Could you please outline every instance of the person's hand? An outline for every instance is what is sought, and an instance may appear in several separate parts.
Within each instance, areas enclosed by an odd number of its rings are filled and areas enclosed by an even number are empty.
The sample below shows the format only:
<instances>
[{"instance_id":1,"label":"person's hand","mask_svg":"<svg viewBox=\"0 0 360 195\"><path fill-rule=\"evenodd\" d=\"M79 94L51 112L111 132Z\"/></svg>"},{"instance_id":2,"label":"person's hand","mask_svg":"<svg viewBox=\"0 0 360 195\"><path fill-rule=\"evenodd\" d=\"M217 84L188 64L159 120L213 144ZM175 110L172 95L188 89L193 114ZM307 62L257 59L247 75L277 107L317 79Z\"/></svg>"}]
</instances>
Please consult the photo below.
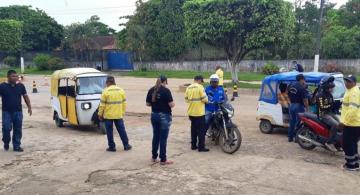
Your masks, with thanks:
<instances>
[{"instance_id":1,"label":"person's hand","mask_svg":"<svg viewBox=\"0 0 360 195\"><path fill-rule=\"evenodd\" d=\"M104 120L103 116L98 116L98 118L101 122L102 121Z\"/></svg>"},{"instance_id":2,"label":"person's hand","mask_svg":"<svg viewBox=\"0 0 360 195\"><path fill-rule=\"evenodd\" d=\"M28 113L31 117L32 115L32 109L30 108L28 108Z\"/></svg>"}]
</instances>

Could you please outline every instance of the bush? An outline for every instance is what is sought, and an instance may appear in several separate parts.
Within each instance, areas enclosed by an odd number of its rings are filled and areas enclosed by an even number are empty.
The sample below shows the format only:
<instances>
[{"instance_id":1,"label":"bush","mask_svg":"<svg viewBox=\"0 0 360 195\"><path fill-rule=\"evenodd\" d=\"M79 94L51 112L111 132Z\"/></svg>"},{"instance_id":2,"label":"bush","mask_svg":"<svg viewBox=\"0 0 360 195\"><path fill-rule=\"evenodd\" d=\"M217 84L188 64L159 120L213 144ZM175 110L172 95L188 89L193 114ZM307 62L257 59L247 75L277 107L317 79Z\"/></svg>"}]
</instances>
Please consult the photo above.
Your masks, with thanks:
<instances>
[{"instance_id":1,"label":"bush","mask_svg":"<svg viewBox=\"0 0 360 195\"><path fill-rule=\"evenodd\" d=\"M8 57L4 58L3 62L5 65L12 66L16 66L17 64L17 58L13 56L6 56Z\"/></svg>"},{"instance_id":2,"label":"bush","mask_svg":"<svg viewBox=\"0 0 360 195\"><path fill-rule=\"evenodd\" d=\"M279 73L280 68L276 65L270 62L266 64L265 64L262 69L263 74L267 75L271 75L274 74Z\"/></svg>"},{"instance_id":3,"label":"bush","mask_svg":"<svg viewBox=\"0 0 360 195\"><path fill-rule=\"evenodd\" d=\"M36 66L37 66L39 70L55 70L62 69L65 67L63 63L62 59L61 59L57 57L51 57L50 55L44 54L38 54L33 60Z\"/></svg>"},{"instance_id":4,"label":"bush","mask_svg":"<svg viewBox=\"0 0 360 195\"><path fill-rule=\"evenodd\" d=\"M50 61L51 57L50 55L44 54L38 54L33 60L33 61L40 71L41 70L50 70L50 66L48 62Z\"/></svg>"}]
</instances>

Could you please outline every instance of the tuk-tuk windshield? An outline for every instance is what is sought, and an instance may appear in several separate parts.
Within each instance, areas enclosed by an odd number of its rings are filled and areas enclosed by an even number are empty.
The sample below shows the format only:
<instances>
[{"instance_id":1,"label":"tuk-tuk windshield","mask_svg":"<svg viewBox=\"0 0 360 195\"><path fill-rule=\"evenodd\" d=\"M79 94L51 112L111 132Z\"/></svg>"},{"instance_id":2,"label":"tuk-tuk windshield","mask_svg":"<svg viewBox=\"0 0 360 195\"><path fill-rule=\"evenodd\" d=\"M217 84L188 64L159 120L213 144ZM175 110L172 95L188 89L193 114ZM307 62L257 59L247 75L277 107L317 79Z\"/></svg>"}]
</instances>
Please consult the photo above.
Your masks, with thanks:
<instances>
[{"instance_id":1,"label":"tuk-tuk windshield","mask_svg":"<svg viewBox=\"0 0 360 195\"><path fill-rule=\"evenodd\" d=\"M106 76L101 76L97 77L83 77L78 79L77 86L78 91L77 89L79 95L80 95L101 94L106 85Z\"/></svg>"},{"instance_id":2,"label":"tuk-tuk windshield","mask_svg":"<svg viewBox=\"0 0 360 195\"><path fill-rule=\"evenodd\" d=\"M343 98L344 95L346 90L343 78L337 77L339 78L335 78L334 85L335 83L335 87L332 94L333 94L334 99L339 99Z\"/></svg>"}]
</instances>

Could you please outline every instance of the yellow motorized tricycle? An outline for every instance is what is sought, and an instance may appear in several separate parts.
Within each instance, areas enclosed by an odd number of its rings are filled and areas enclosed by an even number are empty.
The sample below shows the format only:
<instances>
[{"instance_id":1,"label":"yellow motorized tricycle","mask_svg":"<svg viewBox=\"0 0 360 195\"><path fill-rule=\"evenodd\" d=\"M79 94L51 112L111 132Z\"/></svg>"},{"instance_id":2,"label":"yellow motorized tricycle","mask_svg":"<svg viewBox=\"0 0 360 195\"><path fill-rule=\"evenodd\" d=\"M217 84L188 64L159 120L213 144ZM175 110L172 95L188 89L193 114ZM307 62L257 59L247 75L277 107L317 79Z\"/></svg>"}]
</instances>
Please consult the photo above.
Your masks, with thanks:
<instances>
[{"instance_id":1,"label":"yellow motorized tricycle","mask_svg":"<svg viewBox=\"0 0 360 195\"><path fill-rule=\"evenodd\" d=\"M101 72L92 68L68 68L70 69L65 69L54 72L51 78L51 104L53 111L53 119L57 127L63 127L63 123L66 122L74 126L80 126L97 125L101 133L106 133L104 126L98 119L97 113L100 100L101 94L106 85L107 74Z\"/></svg>"}]
</instances>

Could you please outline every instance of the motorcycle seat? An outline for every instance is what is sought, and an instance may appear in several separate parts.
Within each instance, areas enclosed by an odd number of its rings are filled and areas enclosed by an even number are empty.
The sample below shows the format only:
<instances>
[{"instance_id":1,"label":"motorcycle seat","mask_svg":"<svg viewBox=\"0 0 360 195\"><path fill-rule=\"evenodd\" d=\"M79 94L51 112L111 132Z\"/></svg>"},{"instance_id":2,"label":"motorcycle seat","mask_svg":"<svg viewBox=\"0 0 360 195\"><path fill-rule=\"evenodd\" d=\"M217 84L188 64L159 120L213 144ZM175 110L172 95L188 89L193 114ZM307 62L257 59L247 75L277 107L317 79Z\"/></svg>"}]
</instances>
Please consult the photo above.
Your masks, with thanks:
<instances>
[{"instance_id":1,"label":"motorcycle seat","mask_svg":"<svg viewBox=\"0 0 360 195\"><path fill-rule=\"evenodd\" d=\"M299 116L303 116L312 120L318 123L327 128L329 128L329 126L327 124L320 120L316 114L309 112L304 112L306 113L299 114Z\"/></svg>"}]
</instances>

